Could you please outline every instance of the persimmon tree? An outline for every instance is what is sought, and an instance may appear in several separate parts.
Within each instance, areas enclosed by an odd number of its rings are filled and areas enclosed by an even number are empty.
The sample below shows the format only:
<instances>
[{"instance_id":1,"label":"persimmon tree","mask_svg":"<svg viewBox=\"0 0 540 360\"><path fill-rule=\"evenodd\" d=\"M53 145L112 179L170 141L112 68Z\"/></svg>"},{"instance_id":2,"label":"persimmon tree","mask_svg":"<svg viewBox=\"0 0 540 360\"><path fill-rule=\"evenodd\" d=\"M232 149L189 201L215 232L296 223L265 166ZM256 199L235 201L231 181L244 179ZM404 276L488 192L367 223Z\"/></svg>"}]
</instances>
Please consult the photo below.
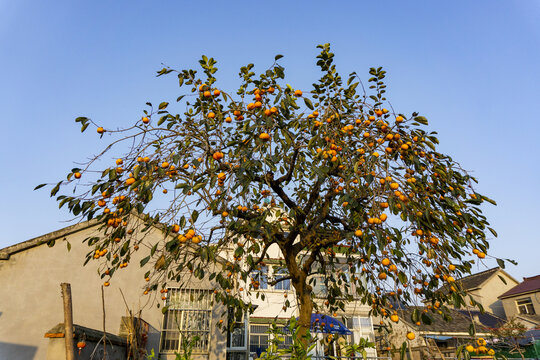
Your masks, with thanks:
<instances>
[{"instance_id":1,"label":"persimmon tree","mask_svg":"<svg viewBox=\"0 0 540 360\"><path fill-rule=\"evenodd\" d=\"M133 236L153 226L162 226L164 241L154 244L140 266L148 266L149 291L157 290L168 281L182 281L183 273L217 282L216 298L229 306L246 307L249 297L242 297L236 281L248 284L242 291L248 295L262 290L253 274L264 263L270 246L279 246L287 274L274 282L290 279L296 293L300 327L305 333L315 307L330 314L354 299L371 305L373 314L387 316L390 322L400 320L389 304L392 298L408 303L420 297L436 304L451 301L457 305L464 304L464 294L453 279L471 271L473 253L481 259L487 255L489 231L496 236L479 209L482 201L494 202L472 188L476 180L447 155L438 152L436 134L427 130L428 121L417 113L405 114L392 109L386 97L385 72L382 68L370 68L366 87L355 72L343 79L336 70L329 44L320 45L316 63L322 74L309 91L288 85L278 55L269 69L256 75L253 64L241 67L239 89L223 89L216 86L216 60L203 56L199 62L203 72L162 68L157 75L175 75L183 92L174 106L164 101L156 107L150 103L130 128L112 129L84 117L76 118L84 130L93 125L105 143L104 150L80 168L75 168L50 193L74 215L84 219L96 218L103 226L105 236L86 239L91 250L87 258L102 261L105 280L127 265L139 245ZM328 290L322 303L314 302L313 280L316 273ZM225 250L233 248L235 258L213 273L212 266ZM130 217L137 212L144 226L133 227ZM434 291L444 283L452 288L448 294ZM110 162L111 151L121 151L123 156Z\"/></svg>"}]
</instances>

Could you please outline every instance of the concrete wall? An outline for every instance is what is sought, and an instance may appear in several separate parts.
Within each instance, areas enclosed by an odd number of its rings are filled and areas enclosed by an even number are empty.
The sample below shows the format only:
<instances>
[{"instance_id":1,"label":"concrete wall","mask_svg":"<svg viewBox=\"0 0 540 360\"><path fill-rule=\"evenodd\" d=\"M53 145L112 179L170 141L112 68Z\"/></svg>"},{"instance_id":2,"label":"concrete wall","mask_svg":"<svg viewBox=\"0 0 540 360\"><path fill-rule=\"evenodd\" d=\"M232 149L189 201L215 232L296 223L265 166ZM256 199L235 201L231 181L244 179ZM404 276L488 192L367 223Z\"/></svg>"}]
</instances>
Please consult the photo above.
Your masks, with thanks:
<instances>
[{"instance_id":1,"label":"concrete wall","mask_svg":"<svg viewBox=\"0 0 540 360\"><path fill-rule=\"evenodd\" d=\"M74 322L90 328L102 329L101 286L104 282L96 273L101 260L92 260L84 267L85 254L91 249L81 241L91 235L98 235L96 226L76 232L56 241L56 245L51 248L44 244L11 255L8 260L0 260L0 283L2 287L0 294L0 359L46 359L48 339L44 338L44 333L57 324L63 322L63 307L59 283L66 282L71 284ZM147 349L155 349L156 355L159 351L160 330L163 318L162 312L155 305L162 300L155 295L142 295L145 285L144 274L149 268L140 268L139 261L149 253L142 245L140 249L133 255L129 266L115 273L110 286L105 289L106 328L108 332L115 334L119 332L121 317L128 313L120 291L122 292L130 309L136 314L141 310L140 317L150 324ZM212 331L211 338L211 359L224 359L226 338L215 326L211 326ZM157 231L150 231L145 238L145 244L163 240L163 235ZM214 311L213 325L217 322L221 311ZM71 251L67 252L66 239L71 243Z\"/></svg>"},{"instance_id":2,"label":"concrete wall","mask_svg":"<svg viewBox=\"0 0 540 360\"><path fill-rule=\"evenodd\" d=\"M487 280L478 288L468 291L468 294L484 307L484 310L504 319L506 318L505 309L502 302L498 297L518 284L519 283L501 271L498 271ZM506 284L500 279L498 274L506 280ZM452 304L448 304L449 307L453 308ZM472 311L477 308L471 307ZM468 302L466 306L469 306Z\"/></svg>"},{"instance_id":3,"label":"concrete wall","mask_svg":"<svg viewBox=\"0 0 540 360\"><path fill-rule=\"evenodd\" d=\"M507 314L505 314L505 309L502 302L498 297L518 284L517 282L502 272L503 271L498 271L495 275L488 279L482 286L481 290L477 291L477 296L474 298L478 298L485 310L490 312L504 319ZM500 279L498 275L504 278L506 282L506 284Z\"/></svg>"},{"instance_id":4,"label":"concrete wall","mask_svg":"<svg viewBox=\"0 0 540 360\"><path fill-rule=\"evenodd\" d=\"M503 306L508 318L514 317L519 314L519 312L517 304L517 300L525 299L526 298L530 298L533 304L535 312L538 316L540 313L540 291L536 292L527 294L522 294L509 298L502 299Z\"/></svg>"}]
</instances>

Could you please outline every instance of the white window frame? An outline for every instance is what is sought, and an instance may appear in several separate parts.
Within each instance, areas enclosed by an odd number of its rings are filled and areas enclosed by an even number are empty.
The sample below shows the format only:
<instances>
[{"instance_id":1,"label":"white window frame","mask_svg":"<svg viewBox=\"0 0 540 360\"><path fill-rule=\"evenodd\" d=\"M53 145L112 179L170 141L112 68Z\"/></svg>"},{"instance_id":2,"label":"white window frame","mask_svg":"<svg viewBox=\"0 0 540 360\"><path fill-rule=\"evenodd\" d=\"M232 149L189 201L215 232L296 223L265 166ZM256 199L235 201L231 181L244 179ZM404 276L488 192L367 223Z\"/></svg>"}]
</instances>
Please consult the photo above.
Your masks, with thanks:
<instances>
[{"instance_id":1,"label":"white window frame","mask_svg":"<svg viewBox=\"0 0 540 360\"><path fill-rule=\"evenodd\" d=\"M258 290L268 290L269 287L268 282L269 273L269 269L268 265L260 266L260 267L261 268L253 270L251 274L251 278L256 281L259 281L259 285Z\"/></svg>"},{"instance_id":2,"label":"white window frame","mask_svg":"<svg viewBox=\"0 0 540 360\"><path fill-rule=\"evenodd\" d=\"M242 346L236 347L232 346L233 340L232 335L233 337L233 332L229 332L228 337L229 335L228 343L232 345L231 346L227 346L227 351L231 350L233 352L246 352L249 348L249 333L248 329L249 325L247 319L247 315L246 317L243 313L242 318L243 319L235 319L233 322L237 324L243 323L244 333L244 346ZM229 312L229 316L234 316L234 315Z\"/></svg>"},{"instance_id":3,"label":"white window frame","mask_svg":"<svg viewBox=\"0 0 540 360\"><path fill-rule=\"evenodd\" d=\"M291 291L291 279L286 279L277 283L273 286L273 290L278 291L285 291L283 292ZM288 270L284 268L275 267L273 270L274 281L276 281L284 277L286 277L290 276ZM288 284L288 288L283 288L284 284ZM278 288L278 286L280 287L282 288Z\"/></svg>"},{"instance_id":4,"label":"white window frame","mask_svg":"<svg viewBox=\"0 0 540 360\"><path fill-rule=\"evenodd\" d=\"M516 301L516 306L519 314L530 315L535 315L536 313L533 302L531 297L526 297L528 298L524 298L518 299ZM521 310L522 306L526 312L522 312Z\"/></svg>"},{"instance_id":5,"label":"white window frame","mask_svg":"<svg viewBox=\"0 0 540 360\"><path fill-rule=\"evenodd\" d=\"M212 298L210 290L198 289L191 289L169 288L163 305L169 307L164 315L160 335L160 353L165 354L170 354L182 350L182 343L186 337L191 338L188 334L195 336L203 334L203 337L199 340L199 344L202 343L202 346L196 346L192 349L194 354L209 354L211 346L210 342L212 314ZM178 345L176 349L166 348L164 337L167 333L178 334ZM203 329L189 329L187 320L190 314L201 317L195 321L202 319ZM175 313L176 319L172 320L176 323L179 329L171 329L169 325L171 320L168 318Z\"/></svg>"}]
</instances>

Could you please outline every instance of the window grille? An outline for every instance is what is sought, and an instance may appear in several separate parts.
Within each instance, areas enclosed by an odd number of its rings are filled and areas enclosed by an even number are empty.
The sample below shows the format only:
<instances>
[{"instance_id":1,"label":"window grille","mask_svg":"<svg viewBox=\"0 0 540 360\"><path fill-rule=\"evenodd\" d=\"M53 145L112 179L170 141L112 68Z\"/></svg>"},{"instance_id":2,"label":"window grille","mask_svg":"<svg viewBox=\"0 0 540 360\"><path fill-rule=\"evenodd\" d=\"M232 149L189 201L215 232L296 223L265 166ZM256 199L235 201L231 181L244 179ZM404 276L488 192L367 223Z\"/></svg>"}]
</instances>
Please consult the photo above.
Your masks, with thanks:
<instances>
[{"instance_id":1,"label":"window grille","mask_svg":"<svg viewBox=\"0 0 540 360\"><path fill-rule=\"evenodd\" d=\"M197 337L198 339L193 346L193 352L198 353L209 352L210 329L212 302L212 298L210 292L206 290L190 289L168 289L166 303L168 309L164 315L163 325L161 335L161 352L171 352L180 351L183 342L188 342Z\"/></svg>"},{"instance_id":2,"label":"window grille","mask_svg":"<svg viewBox=\"0 0 540 360\"><path fill-rule=\"evenodd\" d=\"M263 352L265 352L268 347L269 339L269 335L268 333L269 329L269 325L250 325L250 352L255 353L259 355Z\"/></svg>"}]
</instances>

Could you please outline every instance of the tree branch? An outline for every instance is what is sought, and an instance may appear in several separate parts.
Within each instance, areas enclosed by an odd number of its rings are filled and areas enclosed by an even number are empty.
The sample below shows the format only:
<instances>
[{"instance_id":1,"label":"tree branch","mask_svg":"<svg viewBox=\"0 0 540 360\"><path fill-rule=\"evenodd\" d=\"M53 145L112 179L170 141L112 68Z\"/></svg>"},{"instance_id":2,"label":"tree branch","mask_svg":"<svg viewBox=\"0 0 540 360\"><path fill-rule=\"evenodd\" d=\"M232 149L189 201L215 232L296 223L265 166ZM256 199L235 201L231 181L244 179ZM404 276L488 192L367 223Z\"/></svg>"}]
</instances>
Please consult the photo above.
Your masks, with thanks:
<instances>
[{"instance_id":1,"label":"tree branch","mask_svg":"<svg viewBox=\"0 0 540 360\"><path fill-rule=\"evenodd\" d=\"M291 180L294 170L299 152L299 147L295 148L294 153L291 160L288 172L276 180L278 182L277 183L281 184L283 182L288 182Z\"/></svg>"},{"instance_id":2,"label":"tree branch","mask_svg":"<svg viewBox=\"0 0 540 360\"><path fill-rule=\"evenodd\" d=\"M294 209L298 212L302 212L302 211L295 202L291 200L287 194L283 190L278 181L273 178L273 173L269 172L264 177L258 176L253 176L253 180L261 183L265 183L269 185L272 189L279 197L290 209Z\"/></svg>"},{"instance_id":3,"label":"tree branch","mask_svg":"<svg viewBox=\"0 0 540 360\"><path fill-rule=\"evenodd\" d=\"M346 221L342 218L334 216L328 214L325 218L332 223L336 224L340 224L343 226L344 230L351 231L353 230Z\"/></svg>"}]
</instances>

